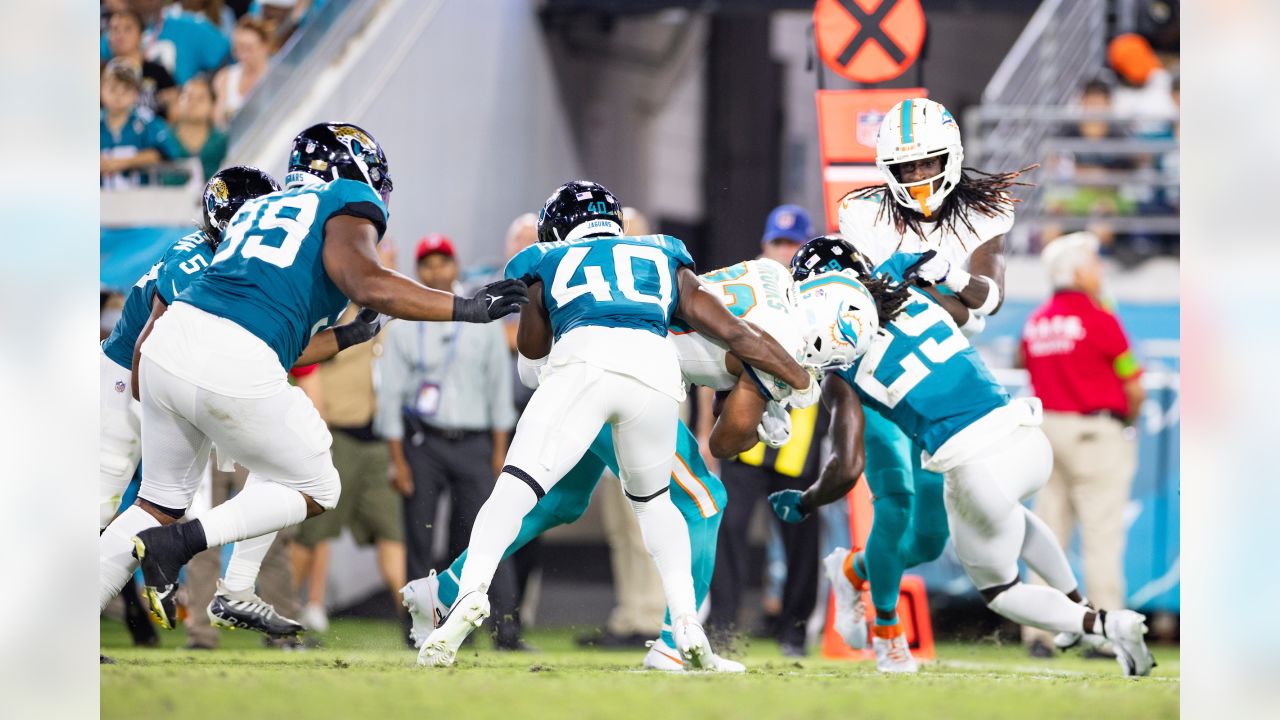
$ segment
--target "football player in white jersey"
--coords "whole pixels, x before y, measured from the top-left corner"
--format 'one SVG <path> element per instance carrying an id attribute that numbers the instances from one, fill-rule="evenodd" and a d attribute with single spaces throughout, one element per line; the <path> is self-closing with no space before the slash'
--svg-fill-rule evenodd
<path id="1" fill-rule="evenodd" d="M 1017 183 L 1018 172 L 994 175 L 962 168 L 963 152 L 958 125 L 949 111 L 937 102 L 919 98 L 900 101 L 885 117 L 876 139 L 877 163 L 885 183 L 852 192 L 841 201 L 838 216 L 841 234 L 878 267 L 898 252 L 933 254 L 914 274 L 927 293 L 953 294 L 970 312 L 960 329 L 968 336 L 981 331 L 986 317 L 1000 309 L 1004 274 L 1003 241 L 1014 221 L 1013 202 L 1007 191 Z M 875 499 L 875 520 L 864 550 L 854 553 L 840 547 L 825 560 L 825 570 L 842 597 L 856 599 L 851 611 L 837 613 L 837 627 L 851 647 L 865 647 L 868 637 L 859 591 L 869 583 L 875 612 L 873 645 L 880 671 L 913 673 L 917 667 L 905 645 L 905 629 L 898 621 L 896 610 L 900 579 L 905 569 L 940 556 L 948 538 L 941 475 L 923 470 L 919 461 L 920 452 L 898 428 L 873 410 L 866 412 L 867 481 Z"/>

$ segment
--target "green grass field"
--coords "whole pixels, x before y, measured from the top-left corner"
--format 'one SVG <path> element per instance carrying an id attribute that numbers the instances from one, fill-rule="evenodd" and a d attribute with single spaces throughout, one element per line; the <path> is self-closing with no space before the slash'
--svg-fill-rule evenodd
<path id="1" fill-rule="evenodd" d="M 783 658 L 774 644 L 756 641 L 739 657 L 749 667 L 746 675 L 672 674 L 640 671 L 642 653 L 580 650 L 565 631 L 535 631 L 528 639 L 540 652 L 513 654 L 490 651 L 486 638 L 460 653 L 456 668 L 430 671 L 415 666 L 415 654 L 398 641 L 398 627 L 385 621 L 335 621 L 321 648 L 292 653 L 261 647 L 257 635 L 224 631 L 222 650 L 185 651 L 181 631 L 165 633 L 163 648 L 134 649 L 121 623 L 103 622 L 101 646 L 118 664 L 101 666 L 102 718 L 215 718 L 219 720 L 363 718 L 497 718 L 503 720 L 690 717 L 709 718 L 965 718 L 1033 720 L 1056 718 L 1177 718 L 1180 679 L 1177 647 L 1153 647 L 1159 664 L 1151 677 L 1139 680 L 1120 677 L 1116 662 L 1063 656 L 1051 661 L 1030 660 L 1020 647 L 987 643 L 939 645 L 937 662 L 924 665 L 918 676 L 880 676 L 869 663 Z"/>

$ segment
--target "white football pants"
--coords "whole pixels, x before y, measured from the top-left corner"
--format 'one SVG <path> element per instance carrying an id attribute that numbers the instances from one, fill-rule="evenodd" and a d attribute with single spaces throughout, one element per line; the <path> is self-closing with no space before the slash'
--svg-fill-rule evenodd
<path id="1" fill-rule="evenodd" d="M 213 443 L 221 455 L 233 458 L 260 480 L 268 480 L 310 496 L 325 509 L 335 508 L 340 492 L 339 478 L 330 455 L 331 436 L 316 408 L 301 389 L 283 382 L 279 392 L 262 398 L 229 397 L 206 389 L 174 375 L 143 355 L 140 366 L 142 409 L 142 450 L 146 458 L 139 497 L 162 507 L 186 510 L 199 486 Z"/>
<path id="2" fill-rule="evenodd" d="M 99 503 L 100 529 L 106 527 L 114 515 L 125 489 L 135 473 L 141 454 L 140 420 L 141 416 L 141 404 L 133 399 L 130 387 L 130 370 L 122 367 L 105 355 L 100 348 L 100 470 Z"/>

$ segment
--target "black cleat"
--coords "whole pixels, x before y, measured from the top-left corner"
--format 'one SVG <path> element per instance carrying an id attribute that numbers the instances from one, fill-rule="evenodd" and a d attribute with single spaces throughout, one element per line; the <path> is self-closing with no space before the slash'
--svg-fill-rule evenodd
<path id="1" fill-rule="evenodd" d="M 125 613 L 125 622 L 135 646 L 146 647 L 157 647 L 160 642 L 159 636 L 152 624 L 149 612 L 142 602 L 134 576 L 131 574 L 120 594 L 124 601 Z"/>
<path id="2" fill-rule="evenodd" d="M 227 591 L 219 579 L 215 594 L 207 610 L 207 614 L 213 626 L 234 629 L 247 629 L 259 632 L 271 637 L 282 637 L 295 636 L 304 630 L 303 625 L 278 613 L 273 606 L 265 602 L 250 590 L 235 592 Z"/>
<path id="3" fill-rule="evenodd" d="M 153 616 L 163 629 L 176 628 L 177 620 L 176 599 L 179 573 L 186 559 L 180 544 L 180 536 L 171 530 L 171 526 L 145 529 L 132 538 L 134 546 L 133 555 L 139 562 L 144 581 L 144 597 Z"/>

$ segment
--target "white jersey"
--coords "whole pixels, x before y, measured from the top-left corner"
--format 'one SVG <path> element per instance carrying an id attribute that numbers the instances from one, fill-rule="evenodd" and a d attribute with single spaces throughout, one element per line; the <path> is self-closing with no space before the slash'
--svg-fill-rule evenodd
<path id="1" fill-rule="evenodd" d="M 804 323 L 797 307 L 793 281 L 789 269 L 772 260 L 758 259 L 741 263 L 699 276 L 704 286 L 723 301 L 733 314 L 756 325 L 794 355 L 802 351 L 804 342 Z M 678 354 L 681 371 L 685 382 L 718 390 L 730 390 L 738 380 L 725 367 L 726 348 L 699 333 L 673 324 L 668 335 Z M 762 382 L 770 383 L 774 380 L 763 373 L 756 371 Z"/>
<path id="2" fill-rule="evenodd" d="M 969 257 L 976 248 L 995 237 L 1008 233 L 1014 222 L 1012 207 L 1005 213 L 989 216 L 969 210 L 968 218 L 973 226 L 973 231 L 961 221 L 954 224 L 954 232 L 944 234 L 939 223 L 921 223 L 928 230 L 923 237 L 909 229 L 903 235 L 897 231 L 888 212 L 881 212 L 881 203 L 893 201 L 882 193 L 863 198 L 848 196 L 840 202 L 838 213 L 838 222 L 841 235 L 878 266 L 898 252 L 918 253 L 933 250 L 953 265 L 964 267 Z"/>

